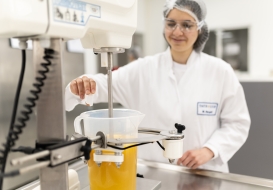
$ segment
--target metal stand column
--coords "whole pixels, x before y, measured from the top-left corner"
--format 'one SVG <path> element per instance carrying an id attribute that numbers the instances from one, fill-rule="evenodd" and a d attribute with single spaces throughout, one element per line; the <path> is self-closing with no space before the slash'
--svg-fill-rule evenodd
<path id="1" fill-rule="evenodd" d="M 51 42 L 50 48 L 55 51 L 54 57 L 55 58 L 51 59 L 52 65 L 49 67 L 51 72 L 47 73 L 47 77 L 48 76 L 44 83 L 40 97 L 37 103 L 37 140 L 39 143 L 56 142 L 60 142 L 65 140 L 66 134 L 66 124 L 64 104 L 64 89 L 62 73 L 62 64 L 61 39 L 54 39 L 49 42 Z M 40 170 L 40 181 L 42 190 L 54 189 L 63 190 L 68 190 L 68 177 L 67 173 L 68 169 L 67 164 L 64 164 L 54 168 L 44 168 Z M 33 60 L 37 71 L 38 70 L 45 70 L 39 66 L 41 62 L 45 63 L 47 62 L 43 59 L 44 55 L 44 49 L 41 45 L 41 42 L 38 40 L 33 40 Z"/>

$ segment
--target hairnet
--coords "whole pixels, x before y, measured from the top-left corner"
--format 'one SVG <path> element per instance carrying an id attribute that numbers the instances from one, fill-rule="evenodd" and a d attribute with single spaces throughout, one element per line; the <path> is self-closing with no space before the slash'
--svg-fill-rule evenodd
<path id="1" fill-rule="evenodd" d="M 207 12 L 206 6 L 203 0 L 166 0 L 166 4 L 165 4 L 163 13 L 165 18 L 166 18 L 171 10 L 175 8 L 179 10 L 187 13 L 193 17 L 197 23 L 199 27 L 199 34 L 193 48 L 197 51 L 200 52 L 202 51 L 209 36 L 209 32 L 208 27 L 205 21 L 206 16 Z"/>

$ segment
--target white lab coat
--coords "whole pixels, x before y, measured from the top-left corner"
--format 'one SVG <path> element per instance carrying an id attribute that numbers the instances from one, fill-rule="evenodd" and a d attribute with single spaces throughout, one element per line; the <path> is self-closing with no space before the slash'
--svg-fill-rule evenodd
<path id="1" fill-rule="evenodd" d="M 127 108 L 137 110 L 146 115 L 139 127 L 155 128 L 166 130 L 174 129 L 174 124 L 179 123 L 186 126 L 184 142 L 184 151 L 206 147 L 212 150 L 215 156 L 212 160 L 200 167 L 205 169 L 228 172 L 228 161 L 234 155 L 247 139 L 248 133 L 250 126 L 250 119 L 242 87 L 229 64 L 220 59 L 208 55 L 203 53 L 192 52 L 187 62 L 188 68 L 179 82 L 177 82 L 172 69 L 173 61 L 171 56 L 170 49 L 165 52 L 139 59 L 113 72 L 113 100 L 120 103 Z M 139 147 L 138 157 L 143 159 L 161 162 L 169 162 L 163 156 L 161 148 L 155 143 Z M 102 74 L 98 74 L 93 76 L 87 75 L 95 80 L 97 84 L 97 91 L 94 97 L 94 103 L 103 102 L 107 102 L 107 76 Z M 76 96 L 71 93 L 68 85 L 66 89 L 66 107 L 67 111 L 72 110 L 78 103 L 85 103 Z"/>

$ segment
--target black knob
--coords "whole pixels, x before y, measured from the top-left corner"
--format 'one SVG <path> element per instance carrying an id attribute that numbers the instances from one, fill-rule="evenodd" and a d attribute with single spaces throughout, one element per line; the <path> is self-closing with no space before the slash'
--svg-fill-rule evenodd
<path id="1" fill-rule="evenodd" d="M 91 148 L 92 141 L 89 139 L 88 139 L 85 144 L 85 145 L 81 147 L 80 151 L 84 152 L 84 154 L 85 160 L 89 160 L 90 158 L 90 153 L 92 149 Z"/>
<path id="2" fill-rule="evenodd" d="M 183 125 L 176 123 L 175 126 L 176 130 L 177 128 L 177 133 L 182 133 L 184 129 L 185 131 L 186 127 Z"/>

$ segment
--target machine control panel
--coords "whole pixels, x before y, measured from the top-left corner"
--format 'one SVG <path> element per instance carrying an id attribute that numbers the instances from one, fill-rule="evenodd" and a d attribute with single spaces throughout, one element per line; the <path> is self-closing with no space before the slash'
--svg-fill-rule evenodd
<path id="1" fill-rule="evenodd" d="M 86 25 L 89 19 L 89 17 L 94 17 L 101 18 L 101 6 L 77 0 L 54 0 L 53 3 L 53 9 L 51 9 L 55 12 L 53 13 L 54 21 L 67 23 L 71 24 L 82 25 Z"/>

